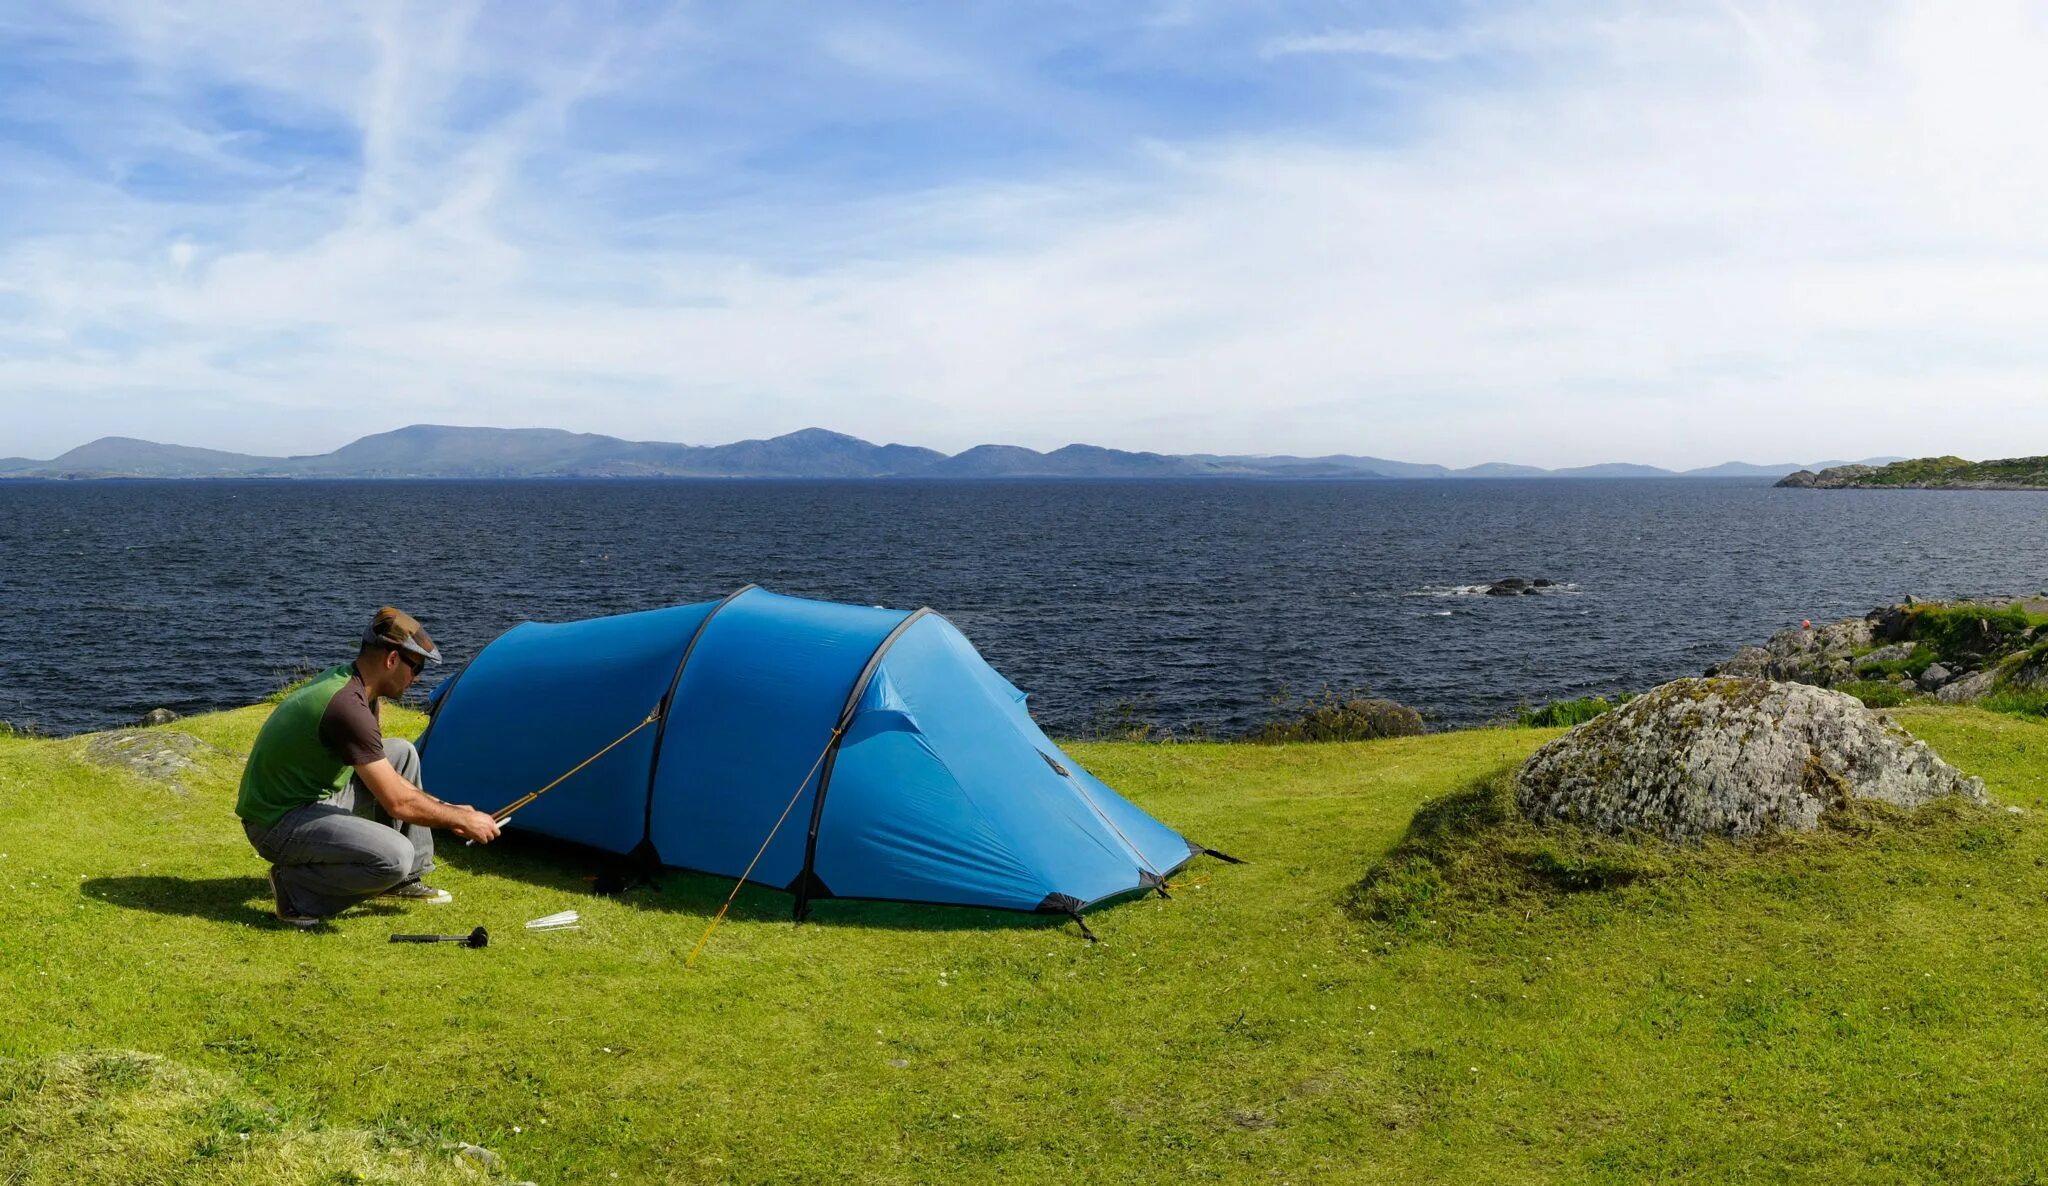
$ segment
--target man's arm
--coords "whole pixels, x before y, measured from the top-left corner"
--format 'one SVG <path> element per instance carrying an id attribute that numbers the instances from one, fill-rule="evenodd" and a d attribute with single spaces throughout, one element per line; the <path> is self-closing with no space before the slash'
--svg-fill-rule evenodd
<path id="1" fill-rule="evenodd" d="M 355 766 L 357 775 L 390 817 L 403 822 L 449 830 L 478 843 L 488 843 L 499 835 L 500 826 L 492 816 L 467 805 L 451 805 L 434 798 L 412 784 L 397 772 L 388 760 L 380 758 L 376 761 Z"/>

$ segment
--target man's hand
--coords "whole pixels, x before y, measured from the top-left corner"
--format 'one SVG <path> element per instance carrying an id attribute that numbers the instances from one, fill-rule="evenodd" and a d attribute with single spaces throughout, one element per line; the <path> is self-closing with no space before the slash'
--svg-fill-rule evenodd
<path id="1" fill-rule="evenodd" d="M 390 817 L 403 822 L 451 830 L 475 843 L 488 843 L 499 836 L 500 826 L 492 816 L 467 805 L 447 804 L 422 791 L 396 772 L 387 759 L 379 760 L 356 767 L 358 775 Z"/>
<path id="2" fill-rule="evenodd" d="M 493 816 L 465 805 L 454 809 L 462 814 L 450 827 L 455 833 L 474 843 L 487 844 L 500 835 L 500 824 Z"/>

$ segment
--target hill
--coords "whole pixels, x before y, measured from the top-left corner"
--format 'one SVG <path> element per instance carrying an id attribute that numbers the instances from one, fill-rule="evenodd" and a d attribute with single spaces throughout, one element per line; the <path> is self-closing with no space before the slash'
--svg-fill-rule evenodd
<path id="1" fill-rule="evenodd" d="M 1397 926 L 1347 912 L 1353 888 L 1407 834 L 1417 810 L 1526 755 L 1556 731 L 1495 729 L 1347 745 L 1081 744 L 1073 754 L 1148 810 L 1251 861 L 1193 866 L 1170 883 L 1172 898 L 1132 900 L 1090 914 L 1099 946 L 1052 919 L 942 908 L 823 902 L 813 924 L 792 926 L 784 894 L 748 888 L 694 971 L 681 964 L 731 883 L 678 872 L 617 899 L 591 896 L 587 855 L 529 842 L 442 850 L 449 907 L 359 907 L 323 933 L 291 933 L 266 918 L 261 870 L 229 814 L 239 762 L 267 710 L 256 708 L 184 720 L 152 734 L 192 739 L 178 788 L 92 761 L 93 739 L 0 739 L 0 978 L 10 1009 L 0 1033 L 0 1159 L 13 1183 L 457 1181 L 447 1141 L 488 1146 L 504 1163 L 497 1180 L 985 1182 L 1044 1181 L 1986 1182 L 2024 1180 L 2048 1155 L 2043 992 L 2048 963 L 2032 922 L 2048 889 L 2048 725 L 1958 708 L 1905 712 L 1906 725 L 2027 814 L 1978 811 L 1863 820 L 1783 845 L 1680 854 L 1668 875 L 1624 886 L 1535 861 L 1521 880 L 1458 886 Z M 391 932 L 461 932 L 479 924 L 494 936 L 485 950 L 388 945 Z M 520 922 L 573 906 L 583 931 L 529 936 Z"/>
<path id="2" fill-rule="evenodd" d="M 31 479 L 157 478 L 493 479 L 578 478 L 991 479 L 1172 479 L 1209 478 L 1292 480 L 1574 477 L 1578 478 L 1674 477 L 1669 469 L 1617 463 L 1556 470 L 1494 462 L 1462 469 L 1344 454 L 1313 457 L 1203 454 L 1181 455 L 1114 449 L 1077 442 L 1046 453 L 1002 443 L 981 445 L 951 456 L 925 447 L 872 442 L 820 428 L 720 445 L 688 445 L 541 428 L 510 429 L 422 424 L 363 437 L 329 453 L 288 457 L 257 456 L 116 437 L 102 438 L 47 461 L 23 458 L 0 459 L 0 477 Z M 1757 467 L 1732 463 L 1675 477 L 1775 476 L 1795 467 Z"/>
<path id="3" fill-rule="evenodd" d="M 164 444 L 124 437 L 105 437 L 77 447 L 48 462 L 30 462 L 24 469 L 56 476 L 78 478 L 105 477 L 169 477 L 244 476 L 270 470 L 281 464 L 280 460 L 203 448 Z"/>

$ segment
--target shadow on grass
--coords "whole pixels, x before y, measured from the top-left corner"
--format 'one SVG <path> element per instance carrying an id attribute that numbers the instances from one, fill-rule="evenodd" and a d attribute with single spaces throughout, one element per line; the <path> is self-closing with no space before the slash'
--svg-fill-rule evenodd
<path id="1" fill-rule="evenodd" d="M 566 894 L 597 894 L 600 883 L 620 877 L 629 866 L 617 855 L 570 842 L 522 832 L 509 832 L 487 847 L 465 846 L 458 840 L 437 844 L 435 859 L 471 875 L 507 878 Z M 1065 915 L 1023 913 L 970 907 L 825 899 L 813 901 L 810 923 L 832 927 L 911 931 L 1058 929 L 1071 922 Z M 654 884 L 631 884 L 611 897 L 632 907 L 691 915 L 708 923 L 733 891 L 734 879 L 665 867 L 653 874 Z M 734 899 L 727 919 L 769 922 L 793 920 L 794 897 L 789 893 L 749 883 Z M 1092 926 L 1101 912 L 1090 912 Z"/>
<path id="2" fill-rule="evenodd" d="M 94 877 L 80 883 L 80 893 L 120 906 L 162 914 L 202 918 L 239 924 L 271 918 L 269 887 L 263 877 L 186 878 L 158 875 Z"/>
<path id="3" fill-rule="evenodd" d="M 173 916 L 183 916 L 237 924 L 274 922 L 269 884 L 262 875 L 214 878 L 185 878 L 163 875 L 96 877 L 80 882 L 80 893 L 122 907 Z M 351 909 L 379 914 L 401 913 L 401 908 L 391 903 L 361 903 Z"/>

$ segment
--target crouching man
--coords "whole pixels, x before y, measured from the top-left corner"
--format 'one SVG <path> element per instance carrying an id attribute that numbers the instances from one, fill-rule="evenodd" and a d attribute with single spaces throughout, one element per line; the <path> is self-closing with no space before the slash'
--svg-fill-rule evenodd
<path id="1" fill-rule="evenodd" d="M 244 770 L 236 808 L 248 838 L 271 867 L 269 875 L 278 919 L 293 926 L 310 927 L 360 901 L 375 898 L 434 903 L 451 901 L 449 893 L 430 887 L 421 879 L 434 868 L 432 828 L 443 828 L 482 844 L 495 839 L 500 829 L 492 816 L 466 805 L 449 805 L 423 792 L 418 754 L 409 740 L 382 737 L 378 711 L 381 700 L 401 696 L 428 663 L 441 661 L 438 649 L 414 617 L 387 606 L 376 611 L 353 663 L 327 670 L 288 696 L 261 728 Z"/>

